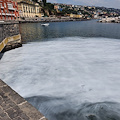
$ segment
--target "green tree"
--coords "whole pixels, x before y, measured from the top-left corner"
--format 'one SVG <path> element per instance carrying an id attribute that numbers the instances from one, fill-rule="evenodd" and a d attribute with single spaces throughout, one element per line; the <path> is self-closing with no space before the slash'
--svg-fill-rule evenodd
<path id="1" fill-rule="evenodd" d="M 34 2 L 38 2 L 38 0 L 31 0 Z"/>
<path id="2" fill-rule="evenodd" d="M 44 5 L 45 7 L 47 2 L 46 0 L 42 0 Z"/>

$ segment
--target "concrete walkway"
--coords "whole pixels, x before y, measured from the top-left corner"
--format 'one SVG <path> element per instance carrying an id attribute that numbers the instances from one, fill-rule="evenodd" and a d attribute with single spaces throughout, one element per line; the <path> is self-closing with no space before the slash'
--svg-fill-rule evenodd
<path id="1" fill-rule="evenodd" d="M 17 93 L 13 90 L 6 84 L 1 80 L 0 81 L 0 120 L 47 120 L 39 111 L 30 104 L 23 98 Z"/>

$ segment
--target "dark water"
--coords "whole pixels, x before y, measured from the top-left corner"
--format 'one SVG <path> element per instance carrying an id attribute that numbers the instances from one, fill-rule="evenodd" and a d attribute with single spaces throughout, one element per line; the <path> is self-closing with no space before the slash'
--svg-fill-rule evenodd
<path id="1" fill-rule="evenodd" d="M 50 120 L 120 120 L 120 24 L 110 24 L 98 23 L 94 20 L 92 21 L 68 22 L 54 23 L 50 23 L 50 26 L 46 27 L 41 26 L 40 23 L 21 24 L 21 30 L 23 41 L 24 42 L 23 47 L 13 50 L 6 52 L 0 62 L 0 78 L 2 79 L 16 91 L 33 105 Z"/>
<path id="2" fill-rule="evenodd" d="M 41 23 L 34 23 L 22 24 L 20 25 L 22 36 L 24 42 L 29 42 L 42 41 L 46 39 L 46 40 L 50 40 L 50 38 L 54 38 L 69 37 L 77 36 L 84 37 L 100 37 L 111 38 L 120 39 L 120 24 L 110 23 L 99 23 L 95 21 L 97 20 L 93 20 L 91 21 L 87 21 L 65 22 L 60 22 L 50 23 L 50 26 L 46 27 L 41 26 Z"/>
<path id="3" fill-rule="evenodd" d="M 39 96 L 41 97 L 35 97 L 27 98 L 28 101 L 35 106 L 36 106 L 36 108 L 46 115 L 50 120 L 120 120 L 120 104 L 118 103 L 111 102 L 107 102 L 89 103 L 85 103 L 78 106 L 72 106 L 72 104 L 68 102 L 64 103 L 62 103 L 62 98 L 53 98 L 45 97 Z M 58 107 L 55 107 L 56 106 Z"/>
<path id="4" fill-rule="evenodd" d="M 4 56 L 4 53 L 0 53 L 0 59 L 1 61 L 3 54 Z"/>

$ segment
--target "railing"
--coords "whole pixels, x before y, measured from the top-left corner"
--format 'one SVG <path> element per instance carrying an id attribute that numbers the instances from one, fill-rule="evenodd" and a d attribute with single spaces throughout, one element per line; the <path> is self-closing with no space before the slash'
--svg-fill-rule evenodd
<path id="1" fill-rule="evenodd" d="M 6 16 L 15 16 L 15 14 L 6 13 Z"/>
<path id="2" fill-rule="evenodd" d="M 8 10 L 13 10 L 14 12 L 15 8 L 9 8 L 8 6 Z"/>
<path id="3" fill-rule="evenodd" d="M 9 37 L 4 39 L 0 44 L 0 52 L 2 52 L 2 51 L 6 45 L 10 43 L 11 42 L 15 43 L 13 42 L 19 42 L 20 44 L 21 40 L 21 35 L 19 34 L 11 37 Z"/>
<path id="4" fill-rule="evenodd" d="M 4 9 L 3 5 L 2 7 L 1 5 L 1 9 Z"/>

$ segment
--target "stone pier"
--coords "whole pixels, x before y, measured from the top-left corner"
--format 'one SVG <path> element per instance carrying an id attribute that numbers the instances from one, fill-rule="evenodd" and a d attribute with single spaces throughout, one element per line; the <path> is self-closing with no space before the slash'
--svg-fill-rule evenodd
<path id="1" fill-rule="evenodd" d="M 21 41 L 21 37 L 19 27 L 19 22 L 14 22 L 16 21 L 12 22 L 1 22 L 0 20 L 0 52 L 4 52 L 15 48 L 20 47 L 22 46 Z"/>
<path id="2" fill-rule="evenodd" d="M 0 81 L 0 120 L 47 120 L 40 112 L 29 103 L 17 93 L 13 90 L 5 83 L 1 80 Z"/>

